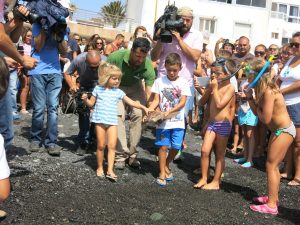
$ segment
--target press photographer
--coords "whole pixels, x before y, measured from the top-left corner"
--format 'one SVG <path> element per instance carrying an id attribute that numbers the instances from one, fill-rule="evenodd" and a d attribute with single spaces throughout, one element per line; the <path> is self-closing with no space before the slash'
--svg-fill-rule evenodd
<path id="1" fill-rule="evenodd" d="M 31 8 L 32 12 L 39 9 L 38 13 L 43 13 L 44 17 L 38 22 L 32 23 L 32 34 L 33 38 L 32 47 L 32 57 L 39 60 L 37 67 L 28 73 L 31 77 L 31 81 L 30 85 L 33 107 L 31 134 L 30 152 L 34 152 L 39 151 L 41 145 L 44 145 L 49 154 L 53 156 L 60 156 L 60 149 L 57 145 L 57 120 L 58 98 L 62 85 L 62 76 L 59 58 L 59 53 L 64 54 L 67 50 L 67 36 L 62 28 L 63 26 L 62 21 L 66 19 L 59 16 L 59 20 L 56 20 L 59 11 L 58 11 L 56 6 L 63 7 L 55 1 L 41 0 L 36 2 L 35 9 Z M 47 123 L 45 141 L 42 140 L 45 106 L 47 106 Z M 53 19 L 55 19 L 55 24 Z"/>

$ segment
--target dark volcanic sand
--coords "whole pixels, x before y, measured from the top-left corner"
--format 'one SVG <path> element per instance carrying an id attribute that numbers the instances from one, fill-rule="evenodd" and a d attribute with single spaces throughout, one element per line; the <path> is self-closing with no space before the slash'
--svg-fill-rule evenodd
<path id="1" fill-rule="evenodd" d="M 176 179 L 164 188 L 160 187 L 155 183 L 155 179 L 158 175 L 158 165 L 155 159 L 154 137 L 151 128 L 146 129 L 141 140 L 139 158 L 142 165 L 138 170 L 127 167 L 122 171 L 117 171 L 119 178 L 118 183 L 112 183 L 107 180 L 98 179 L 95 175 L 96 162 L 93 153 L 82 157 L 74 154 L 76 147 L 74 143 L 78 130 L 77 115 L 60 115 L 59 124 L 59 145 L 64 148 L 61 157 L 57 158 L 52 157 L 45 153 L 34 153 L 29 156 L 26 152 L 29 146 L 28 139 L 31 120 L 28 116 L 22 119 L 20 123 L 16 125 L 14 145 L 8 153 L 13 190 L 9 199 L 0 207 L 8 213 L 7 218 L 0 223 L 5 224 L 43 225 L 52 224 L 97 224 L 118 225 L 129 224 L 133 225 L 154 224 L 262 224 L 300 224 L 300 213 L 299 188 L 287 186 L 287 181 L 282 181 L 280 189 L 280 212 L 278 216 L 265 215 L 252 212 L 249 208 L 252 197 L 266 194 L 266 177 L 263 160 L 256 162 L 255 168 L 243 169 L 233 162 L 230 154 L 226 158 L 226 166 L 220 191 L 210 191 L 194 190 L 193 185 L 198 179 L 200 175 L 195 175 L 191 172 L 199 166 L 200 147 L 201 139 L 190 131 L 187 135 L 188 150 L 183 153 L 184 159 L 181 163 L 171 165 Z"/>

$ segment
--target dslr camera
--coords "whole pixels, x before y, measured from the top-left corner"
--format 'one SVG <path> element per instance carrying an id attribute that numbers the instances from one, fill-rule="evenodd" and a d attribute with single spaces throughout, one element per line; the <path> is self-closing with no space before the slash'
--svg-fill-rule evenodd
<path id="1" fill-rule="evenodd" d="M 180 29 L 183 27 L 184 23 L 182 19 L 183 18 L 178 17 L 177 14 L 177 8 L 174 3 L 173 5 L 169 5 L 169 4 L 165 7 L 164 14 L 155 22 L 154 27 L 154 40 L 161 39 L 161 42 L 166 43 L 171 43 L 172 41 L 172 35 L 171 31 L 174 30 L 178 31 L 180 34 Z M 160 37 L 157 37 L 156 33 L 160 28 Z"/>

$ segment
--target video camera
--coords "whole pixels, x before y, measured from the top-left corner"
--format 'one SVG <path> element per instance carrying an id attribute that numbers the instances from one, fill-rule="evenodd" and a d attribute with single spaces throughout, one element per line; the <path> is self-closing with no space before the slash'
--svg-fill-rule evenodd
<path id="1" fill-rule="evenodd" d="M 40 24 L 45 33 L 49 34 L 51 33 L 55 34 L 55 38 L 58 42 L 62 41 L 66 32 L 67 22 L 66 24 L 66 19 L 69 15 L 68 9 L 64 7 L 56 0 L 7 0 L 8 5 L 4 12 L 7 14 L 12 10 L 15 18 L 19 18 L 24 21 L 29 21 L 31 24 L 36 22 Z M 19 12 L 18 7 L 23 4 L 30 12 L 27 16 L 25 16 Z"/>
<path id="2" fill-rule="evenodd" d="M 14 18 L 18 18 L 25 22 L 27 22 L 27 21 L 32 24 L 33 23 L 37 22 L 40 18 L 41 17 L 37 14 L 30 11 L 30 8 L 29 10 L 29 14 L 26 16 L 20 13 L 18 9 L 19 5 L 20 6 L 25 4 L 19 3 L 22 1 L 14 0 L 10 0 L 12 1 L 7 1 L 6 7 L 4 10 L 4 14 L 7 22 L 8 20 L 8 13 L 12 11 L 14 16 Z M 35 0 L 27 0 L 27 2 L 31 2 Z M 26 4 L 25 6 L 27 7 Z M 23 0 L 22 2 L 24 2 Z"/>
<path id="3" fill-rule="evenodd" d="M 174 3 L 173 5 L 169 5 L 169 2 L 168 5 L 165 7 L 164 14 L 155 22 L 154 27 L 154 40 L 161 39 L 161 42 L 166 43 L 171 43 L 172 41 L 172 35 L 171 31 L 174 30 L 178 31 L 180 34 L 180 28 L 182 28 L 184 24 L 182 18 L 178 17 L 177 14 L 177 8 Z M 162 29 L 160 31 L 160 37 L 157 37 L 156 32 L 157 34 L 158 29 Z"/>

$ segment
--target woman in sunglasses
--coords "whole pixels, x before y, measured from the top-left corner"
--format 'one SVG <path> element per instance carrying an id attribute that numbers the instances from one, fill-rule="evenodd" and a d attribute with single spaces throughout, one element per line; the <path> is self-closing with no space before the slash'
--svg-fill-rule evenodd
<path id="1" fill-rule="evenodd" d="M 282 177 L 289 178 L 293 179 L 287 185 L 294 186 L 300 186 L 300 31 L 294 34 L 291 41 L 290 46 L 294 54 L 287 62 L 281 72 L 279 76 L 278 84 L 280 85 L 280 90 L 284 97 L 288 112 L 296 128 L 296 136 L 294 142 L 286 156 L 285 174 L 282 174 Z M 293 164 L 294 162 L 295 173 L 293 173 Z M 291 175 L 295 174 L 294 177 Z"/>
<path id="2" fill-rule="evenodd" d="M 255 52 L 254 50 L 255 57 L 261 59 L 266 60 L 267 50 L 266 46 L 262 44 L 257 45 L 255 48 Z"/>

